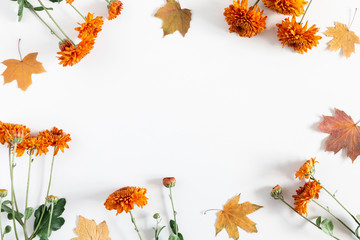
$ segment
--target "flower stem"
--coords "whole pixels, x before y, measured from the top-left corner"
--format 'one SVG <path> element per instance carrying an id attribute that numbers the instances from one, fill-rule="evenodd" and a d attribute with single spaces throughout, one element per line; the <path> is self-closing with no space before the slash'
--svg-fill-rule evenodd
<path id="1" fill-rule="evenodd" d="M 136 224 L 135 218 L 134 217 L 131 211 L 132 210 L 129 211 L 131 218 L 131 220 L 135 227 L 135 231 L 136 231 L 138 235 L 140 240 L 142 240 L 142 238 L 140 234 L 140 232 Z"/>
<path id="2" fill-rule="evenodd" d="M 110 4 L 110 1 L 108 0 L 104 0 L 109 4 Z"/>
<path id="3" fill-rule="evenodd" d="M 313 175 L 310 175 L 311 179 L 312 180 L 316 181 L 333 199 L 350 215 L 359 226 L 360 224 L 360 223 L 358 219 L 346 209 L 334 195 L 335 194 L 331 194 L 318 180 L 317 181 Z"/>
<path id="4" fill-rule="evenodd" d="M 57 146 L 56 147 L 55 145 L 54 150 L 52 161 L 50 173 L 50 176 L 48 186 L 46 197 L 49 195 L 51 183 L 52 181 L 52 176 L 54 164 L 55 154 Z M 40 218 L 36 227 L 33 233 L 30 237 L 30 240 L 34 238 L 38 229 L 39 228 L 45 212 L 46 206 L 46 199 L 45 201 Z"/>
<path id="5" fill-rule="evenodd" d="M 310 223 L 320 230 L 322 231 L 321 227 L 317 226 L 316 224 L 306 217 L 300 214 L 288 203 L 284 200 L 282 196 L 280 198 L 280 195 L 277 199 L 281 200 L 284 203 L 290 208 L 303 218 Z M 337 240 L 341 240 L 340 239 L 333 235 L 329 235 L 332 237 Z"/>
<path id="6" fill-rule="evenodd" d="M 29 9 L 40 19 L 42 23 L 44 23 L 46 27 L 50 30 L 51 34 L 55 35 L 60 41 L 62 41 L 62 37 L 61 39 L 60 36 L 57 34 L 55 32 L 43 19 L 44 18 L 41 18 L 39 14 L 32 8 Z"/>
<path id="7" fill-rule="evenodd" d="M 54 203 L 52 200 L 51 204 L 50 215 L 48 228 L 47 233 L 47 238 L 49 238 L 50 234 L 52 219 L 54 208 Z"/>
<path id="8" fill-rule="evenodd" d="M 42 0 L 38 0 L 38 1 L 40 4 L 42 6 L 49 17 L 57 27 L 68 40 L 75 46 L 75 44 L 74 43 L 62 29 L 51 15 L 44 5 L 41 1 Z"/>
<path id="9" fill-rule="evenodd" d="M 258 4 L 260 0 L 257 0 L 251 8 L 252 9 Z"/>
<path id="10" fill-rule="evenodd" d="M 72 5 L 74 4 L 70 4 L 71 7 L 82 17 L 84 21 L 86 21 L 85 17 L 81 14 L 79 10 L 74 6 Z"/>
<path id="11" fill-rule="evenodd" d="M 26 212 L 26 211 L 28 207 L 28 200 L 29 192 L 30 178 L 31 170 L 32 158 L 32 154 L 34 149 L 30 149 L 29 152 L 29 161 L 28 174 L 27 185 L 26 192 L 25 209 L 25 214 Z M 27 235 L 27 219 L 25 216 L 24 221 L 24 226 L 23 226 L 26 237 Z"/>
<path id="12" fill-rule="evenodd" d="M 19 240 L 19 238 L 17 232 L 15 219 L 14 198 L 14 189 L 13 174 L 13 170 L 12 155 L 11 151 L 12 147 L 12 144 L 9 144 L 9 163 L 10 171 L 11 189 L 11 203 L 13 223 L 15 236 L 17 240 Z M 16 143 L 15 146 L 14 148 L 16 148 Z M 15 152 L 15 149 L 14 150 Z"/>
<path id="13" fill-rule="evenodd" d="M 332 216 L 338 221 L 345 227 L 354 235 L 356 236 L 355 232 L 349 227 L 340 219 L 333 214 L 329 209 L 323 206 L 319 203 L 313 199 L 311 200 L 320 207 L 327 212 Z M 357 238 L 359 239 L 358 236 Z"/>
<path id="14" fill-rule="evenodd" d="M 2 225 L 1 220 L 1 215 L 0 217 L 0 232 L 1 240 L 3 240 L 4 235 L 3 237 Z M 0 212 L 1 214 L 2 204 L 2 199 L 4 198 L 0 197 Z"/>
<path id="15" fill-rule="evenodd" d="M 300 24 L 301 24 L 310 6 L 312 2 L 312 0 L 310 0 L 304 13 L 299 23 Z"/>
<path id="16" fill-rule="evenodd" d="M 171 202 L 173 212 L 175 227 L 175 233 L 174 233 L 177 237 L 178 235 L 178 227 L 176 219 L 176 216 L 177 214 L 174 207 L 174 203 L 172 193 L 172 187 L 169 187 L 170 195 L 169 195 Z"/>

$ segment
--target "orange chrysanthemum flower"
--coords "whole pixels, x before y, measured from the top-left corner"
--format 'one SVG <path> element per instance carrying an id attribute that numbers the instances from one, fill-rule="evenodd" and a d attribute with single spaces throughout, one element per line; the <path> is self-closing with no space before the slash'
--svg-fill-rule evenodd
<path id="1" fill-rule="evenodd" d="M 65 67 L 66 66 L 72 66 L 76 64 L 92 50 L 94 46 L 95 42 L 94 38 L 86 38 L 88 39 L 84 39 L 76 46 L 75 46 L 69 42 L 65 42 L 68 44 L 61 44 L 60 47 L 60 52 L 57 53 L 59 54 L 58 58 L 61 62 L 59 64 Z"/>
<path id="2" fill-rule="evenodd" d="M 75 1 L 73 0 L 66 0 L 66 3 L 71 4 Z"/>
<path id="3" fill-rule="evenodd" d="M 34 156 L 38 156 L 44 153 L 45 154 L 49 151 L 48 149 L 49 143 L 47 139 L 43 136 L 39 135 L 36 137 L 30 137 L 25 139 L 22 143 L 18 145 L 16 150 L 17 154 L 17 157 L 21 157 L 25 152 L 27 150 L 29 150 L 36 151 Z"/>
<path id="4" fill-rule="evenodd" d="M 141 208 L 147 204 L 148 199 L 145 195 L 147 190 L 145 189 L 147 188 L 131 187 L 125 187 L 116 191 L 110 195 L 109 196 L 104 204 L 106 209 L 109 210 L 115 210 L 117 211 L 116 215 L 123 212 L 124 210 L 127 214 L 130 210 L 134 209 L 134 204 Z"/>
<path id="5" fill-rule="evenodd" d="M 121 14 L 121 10 L 123 9 L 123 3 L 121 1 L 117 0 L 112 0 L 108 6 L 108 11 L 109 15 L 108 20 L 110 20 L 114 19 L 119 15 Z"/>
<path id="6" fill-rule="evenodd" d="M 318 199 L 319 197 L 319 193 L 322 188 L 316 181 L 310 181 L 305 183 L 304 187 L 300 187 L 297 191 L 296 189 L 297 194 L 293 195 L 294 201 L 295 209 L 299 214 L 304 215 L 304 214 L 308 215 L 307 210 L 307 202 L 314 198 Z"/>
<path id="7" fill-rule="evenodd" d="M 300 179 L 309 179 L 310 175 L 314 170 L 314 164 L 319 162 L 315 160 L 317 158 L 311 158 L 311 159 L 305 162 L 295 174 L 295 177 Z"/>
<path id="8" fill-rule="evenodd" d="M 293 16 L 291 21 L 287 18 L 283 20 L 281 24 L 277 24 L 278 30 L 278 36 L 279 40 L 282 44 L 283 48 L 286 45 L 293 48 L 297 52 L 302 54 L 313 47 L 316 47 L 319 43 L 321 36 L 315 35 L 319 29 L 314 25 L 307 29 L 307 21 L 304 27 L 301 23 L 297 23 L 295 17 Z"/>
<path id="9" fill-rule="evenodd" d="M 239 0 L 234 0 L 232 5 L 225 9 L 224 13 L 225 19 L 230 27 L 229 28 L 229 33 L 236 32 L 240 36 L 244 37 L 248 37 L 250 38 L 260 33 L 266 29 L 266 20 L 267 16 L 262 16 L 263 12 L 259 10 L 257 6 L 253 7 L 247 8 L 248 0 L 241 0 L 241 4 Z"/>
<path id="10" fill-rule="evenodd" d="M 303 0 L 262 0 L 265 6 L 281 14 L 288 15 L 292 15 L 299 16 L 303 14 L 304 14 L 304 7 L 307 3 L 307 1 Z"/>
<path id="11" fill-rule="evenodd" d="M 102 17 L 100 16 L 94 18 L 94 14 L 88 13 L 88 14 L 85 18 L 85 23 L 81 23 L 83 24 L 77 23 L 81 26 L 74 29 L 79 32 L 79 33 L 78 37 L 83 40 L 89 38 L 96 38 L 98 33 L 102 30 L 102 26 L 104 22 Z"/>
<path id="12" fill-rule="evenodd" d="M 53 127 L 53 129 L 51 131 L 47 130 L 44 131 L 39 133 L 39 136 L 44 138 L 47 139 L 49 145 L 55 147 L 54 157 L 56 155 L 60 149 L 63 153 L 65 148 L 69 148 L 67 142 L 71 141 L 71 139 L 70 134 L 66 134 L 62 129 L 58 129 L 55 127 Z"/>
<path id="13" fill-rule="evenodd" d="M 25 139 L 29 137 L 30 133 L 30 129 L 28 128 L 24 125 L 15 124 L 5 123 L 0 122 L 0 143 L 3 144 L 6 142 L 10 144 L 19 144 Z"/>

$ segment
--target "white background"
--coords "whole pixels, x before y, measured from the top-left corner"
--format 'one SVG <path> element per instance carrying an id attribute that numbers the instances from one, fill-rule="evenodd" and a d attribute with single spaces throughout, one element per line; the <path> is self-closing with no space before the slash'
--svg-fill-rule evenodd
<path id="1" fill-rule="evenodd" d="M 165 225 L 171 216 L 167 190 L 162 185 L 162 177 L 173 176 L 177 179 L 174 195 L 180 229 L 186 239 L 228 239 L 225 230 L 215 238 L 216 211 L 203 216 L 204 209 L 220 208 L 231 198 L 241 192 L 241 202 L 250 201 L 265 207 L 248 216 L 257 223 L 258 234 L 250 234 L 240 230 L 240 239 L 330 239 L 298 216 L 284 205 L 270 198 L 269 193 L 275 184 L 281 184 L 289 201 L 297 188 L 304 183 L 294 179 L 294 173 L 305 160 L 317 155 L 317 177 L 332 191 L 338 190 L 337 196 L 355 214 L 360 213 L 358 186 L 360 179 L 360 159 L 353 163 L 342 152 L 336 155 L 324 151 L 324 140 L 328 136 L 316 130 L 322 114 L 331 115 L 334 107 L 344 110 L 356 121 L 360 119 L 359 102 L 359 74 L 360 52 L 347 59 L 336 52 L 328 51 L 327 44 L 331 39 L 322 34 L 335 20 L 349 25 L 356 7 L 360 7 L 358 0 L 318 0 L 313 2 L 305 19 L 320 27 L 320 34 L 323 38 L 318 47 L 303 55 L 295 53 L 290 48 L 282 48 L 276 37 L 276 25 L 285 17 L 266 9 L 267 29 L 259 35 L 250 39 L 228 33 L 228 27 L 223 16 L 223 9 L 232 2 L 221 0 L 181 0 L 182 7 L 193 10 L 191 28 L 184 39 L 178 32 L 163 38 L 161 20 L 152 16 L 164 4 L 162 0 L 124 1 L 123 14 L 115 20 L 106 22 L 96 42 L 94 50 L 76 66 L 63 68 L 56 59 L 57 39 L 25 8 L 22 23 L 16 22 L 17 3 L 9 1 L 0 1 L 0 60 L 18 57 L 17 42 L 20 37 L 22 55 L 39 51 L 38 59 L 48 72 L 33 76 L 33 83 L 26 92 L 18 89 L 15 82 L 0 87 L 0 121 L 25 124 L 35 133 L 56 126 L 71 134 L 70 149 L 57 157 L 51 194 L 67 198 L 68 203 L 64 215 L 66 222 L 61 230 L 53 234 L 52 239 L 70 239 L 76 236 L 74 232 L 78 215 L 93 219 L 98 223 L 104 220 L 108 223 L 112 240 L 138 239 L 128 215 L 107 211 L 103 204 L 109 194 L 124 186 L 139 186 L 148 188 L 149 204 L 142 209 L 135 209 L 134 213 L 145 239 L 152 239 L 153 214 L 160 211 Z M 39 206 L 43 201 L 47 185 L 50 156 L 35 159 L 33 166 L 30 206 Z M 71 8 L 63 3 L 58 5 L 46 3 L 56 8 L 54 15 L 71 37 L 76 38 L 76 33 L 73 29 L 81 19 Z M 101 0 L 79 1 L 74 3 L 83 13 L 90 12 L 107 17 L 106 2 Z M 27 158 L 18 160 L 15 174 L 19 203 L 23 201 L 26 178 Z M 6 147 L 2 146 L 0 154 L 0 188 L 10 188 Z M 322 192 L 320 200 L 354 228 L 352 220 Z M 354 239 L 336 222 L 335 234 L 343 239 Z M 311 218 L 326 214 L 311 204 L 309 210 Z M 360 16 L 358 12 L 351 29 L 360 35 Z M 160 239 L 167 239 L 167 228 Z M 6 69 L 0 64 L 0 73 Z"/>

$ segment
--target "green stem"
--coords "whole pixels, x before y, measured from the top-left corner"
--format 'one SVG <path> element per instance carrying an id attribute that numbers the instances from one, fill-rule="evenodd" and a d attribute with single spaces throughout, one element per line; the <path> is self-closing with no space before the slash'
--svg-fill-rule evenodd
<path id="1" fill-rule="evenodd" d="M 135 231 L 136 231 L 138 235 L 140 240 L 142 240 L 142 238 L 140 234 L 140 232 L 136 224 L 135 219 L 133 216 L 132 211 L 131 213 L 131 209 L 129 212 L 131 217 L 131 220 L 135 227 Z"/>
<path id="2" fill-rule="evenodd" d="M 338 221 L 345 227 L 354 235 L 356 236 L 355 232 L 349 227 L 340 219 L 333 214 L 329 209 L 323 206 L 315 200 L 313 198 L 312 201 L 320 207 L 327 212 L 332 216 Z M 357 238 L 359 239 L 358 236 Z"/>
<path id="3" fill-rule="evenodd" d="M 51 34 L 55 35 L 60 41 L 62 41 L 62 37 L 61 39 L 58 34 L 56 34 L 52 28 L 46 23 L 34 9 L 30 8 L 31 11 L 40 19 L 42 23 L 44 23 L 46 27 L 50 30 Z"/>
<path id="4" fill-rule="evenodd" d="M 174 219 L 175 227 L 175 233 L 174 233 L 177 237 L 178 235 L 178 227 L 176 217 L 177 214 L 174 207 L 174 203 L 172 193 L 172 187 L 169 187 L 170 193 L 169 197 L 170 197 L 172 207 Z"/>
<path id="5" fill-rule="evenodd" d="M 57 27 L 68 40 L 75 46 L 75 44 L 74 43 L 62 29 L 51 15 L 44 5 L 41 1 L 42 0 L 38 0 L 38 1 L 40 4 L 42 6 L 49 17 Z"/>
<path id="6" fill-rule="evenodd" d="M 278 198 L 276 198 L 282 201 L 284 203 L 290 208 L 294 211 L 304 219 L 313 225 L 317 228 L 322 231 L 321 227 L 317 226 L 316 224 L 306 217 L 300 214 L 289 204 L 284 200 L 282 196 Z M 333 235 L 329 235 L 332 237 L 337 240 L 341 240 L 340 239 Z"/>
<path id="7" fill-rule="evenodd" d="M 50 216 L 48 228 L 47 234 L 47 238 L 49 238 L 50 234 L 51 226 L 52 219 L 54 208 L 54 202 L 52 201 L 51 203 Z"/>
<path id="8" fill-rule="evenodd" d="M 312 181 L 313 180 L 316 181 L 322 188 L 323 189 L 340 205 L 354 220 L 359 226 L 360 224 L 359 220 L 344 207 L 336 197 L 332 194 L 317 180 L 315 178 L 312 174 L 310 177 Z"/>
<path id="9" fill-rule="evenodd" d="M 312 0 L 310 0 L 304 13 L 299 23 L 300 24 L 301 24 L 310 6 L 312 2 Z"/>
<path id="10" fill-rule="evenodd" d="M 108 0 L 104 0 L 109 4 L 110 4 L 110 1 Z"/>
<path id="11" fill-rule="evenodd" d="M 28 172 L 27 185 L 26 192 L 25 209 L 25 213 L 26 213 L 28 206 L 29 187 L 30 183 L 31 166 L 32 162 L 32 154 L 34 149 L 30 149 L 29 152 L 29 163 Z M 27 219 L 25 216 L 24 223 L 24 228 L 23 226 L 25 234 L 27 237 Z"/>
<path id="12" fill-rule="evenodd" d="M 80 11 L 71 4 L 69 5 L 82 17 L 84 21 L 86 21 L 85 17 L 80 13 Z"/>
<path id="13" fill-rule="evenodd" d="M 9 163 L 10 171 L 11 189 L 11 202 L 13 222 L 15 236 L 17 240 L 19 240 L 19 238 L 17 232 L 15 218 L 14 198 L 14 191 L 13 174 L 13 167 L 11 154 L 12 144 L 9 144 Z M 14 148 L 16 148 L 16 143 L 15 146 Z M 15 149 L 14 150 L 15 152 Z"/>
<path id="14" fill-rule="evenodd" d="M 1 220 L 1 215 L 0 216 L 0 232 L 1 240 L 3 240 L 4 235 L 3 237 L 2 225 Z M 0 212 L 1 214 L 2 205 L 2 199 L 4 198 L 0 197 Z"/>
<path id="15" fill-rule="evenodd" d="M 43 206 L 42 212 L 38 222 L 37 226 L 36 226 L 34 231 L 30 237 L 30 240 L 34 238 L 38 229 L 39 228 L 45 212 L 46 206 L 46 199 L 45 202 Z M 48 186 L 46 197 L 49 195 L 51 183 L 52 181 L 52 177 L 54 164 L 55 154 L 57 146 L 56 147 L 55 145 L 54 150 L 52 161 L 50 173 L 50 176 Z"/>
<path id="16" fill-rule="evenodd" d="M 251 8 L 252 9 L 258 4 L 260 0 L 257 0 Z"/>

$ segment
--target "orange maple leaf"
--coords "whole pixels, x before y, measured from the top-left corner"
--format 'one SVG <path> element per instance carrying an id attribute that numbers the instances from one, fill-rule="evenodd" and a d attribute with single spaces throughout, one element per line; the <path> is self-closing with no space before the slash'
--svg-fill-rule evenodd
<path id="1" fill-rule="evenodd" d="M 191 15 L 191 10 L 187 9 L 182 9 L 178 1 L 174 0 L 167 0 L 167 3 L 156 12 L 155 17 L 157 17 L 163 20 L 163 25 L 162 25 L 164 36 L 164 37 L 169 34 L 171 34 L 178 30 L 184 37 L 190 27 Z"/>
<path id="2" fill-rule="evenodd" d="M 252 233 L 257 232 L 256 223 L 250 220 L 246 215 L 252 213 L 262 207 L 262 206 L 257 205 L 247 202 L 239 204 L 240 194 L 227 201 L 229 202 L 224 206 L 224 210 L 219 211 L 217 215 L 218 217 L 216 224 L 216 235 L 225 228 L 230 238 L 239 239 L 239 234 L 238 227 L 239 227 L 248 232 Z"/>
<path id="3" fill-rule="evenodd" d="M 335 154 L 344 148 L 347 152 L 347 156 L 351 158 L 353 162 L 360 154 L 360 127 L 356 125 L 351 117 L 347 115 L 344 111 L 339 110 L 335 108 L 335 116 L 323 116 L 323 121 L 318 125 L 318 129 L 322 132 L 331 134 L 326 141 L 326 146 L 325 151 L 333 151 Z"/>
<path id="4" fill-rule="evenodd" d="M 1 63 L 7 66 L 6 70 L 2 74 L 4 77 L 4 84 L 6 84 L 16 80 L 18 84 L 18 87 L 24 91 L 32 84 L 31 74 L 37 74 L 42 73 L 46 71 L 43 67 L 41 62 L 37 62 L 36 58 L 38 54 L 37 52 L 35 53 L 31 53 L 25 56 L 25 58 L 21 60 L 11 59 L 6 60 Z"/>

